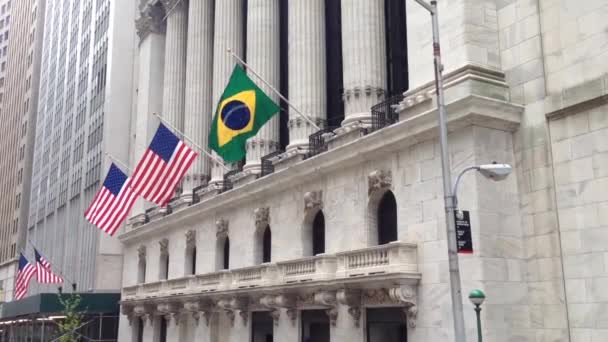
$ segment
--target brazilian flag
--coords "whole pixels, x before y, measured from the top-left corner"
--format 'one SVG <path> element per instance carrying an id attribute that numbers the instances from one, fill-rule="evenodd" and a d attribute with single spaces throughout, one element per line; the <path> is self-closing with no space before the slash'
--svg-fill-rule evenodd
<path id="1" fill-rule="evenodd" d="M 213 121 L 209 137 L 209 147 L 218 153 L 225 161 L 233 162 L 242 160 L 246 153 L 246 139 L 256 135 L 260 128 L 281 108 L 274 102 L 248 77 L 240 65 L 236 65 L 224 92 L 219 101 Z"/>

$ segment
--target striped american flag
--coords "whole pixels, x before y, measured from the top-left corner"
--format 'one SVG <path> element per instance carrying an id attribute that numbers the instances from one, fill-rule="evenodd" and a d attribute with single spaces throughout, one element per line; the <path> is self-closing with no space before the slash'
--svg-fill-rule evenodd
<path id="1" fill-rule="evenodd" d="M 36 266 L 37 278 L 39 283 L 63 283 L 63 278 L 57 275 L 52 272 L 50 263 L 43 257 L 40 254 L 36 249 L 34 249 L 36 262 Z"/>
<path id="2" fill-rule="evenodd" d="M 198 154 L 189 147 L 169 130 L 166 126 L 161 123 L 145 153 L 135 169 L 132 179 L 132 186 L 134 191 L 146 199 L 164 207 L 174 195 L 175 190 L 182 178 L 194 161 Z"/>
<path id="3" fill-rule="evenodd" d="M 101 188 L 85 212 L 85 219 L 103 231 L 113 236 L 120 226 L 125 220 L 129 212 L 133 206 L 137 197 L 130 186 L 131 181 L 113 162 Z"/>
<path id="4" fill-rule="evenodd" d="M 27 293 L 29 284 L 31 280 L 36 274 L 36 268 L 20 253 L 18 272 L 16 277 L 15 286 L 14 299 L 17 300 L 23 299 Z"/>

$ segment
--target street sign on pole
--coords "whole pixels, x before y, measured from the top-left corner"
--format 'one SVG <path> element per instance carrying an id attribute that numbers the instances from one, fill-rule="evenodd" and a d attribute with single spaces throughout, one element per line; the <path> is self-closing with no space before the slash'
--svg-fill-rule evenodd
<path id="1" fill-rule="evenodd" d="M 454 215 L 456 230 L 457 245 L 457 249 L 458 253 L 465 254 L 473 254 L 473 249 L 470 220 L 469 211 L 465 211 L 457 210 Z"/>

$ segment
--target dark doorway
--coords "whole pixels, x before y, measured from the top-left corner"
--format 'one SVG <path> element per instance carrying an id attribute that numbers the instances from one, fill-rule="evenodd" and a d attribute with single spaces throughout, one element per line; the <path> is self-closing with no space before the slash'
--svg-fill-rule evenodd
<path id="1" fill-rule="evenodd" d="M 223 269 L 225 270 L 229 269 L 230 246 L 230 241 L 228 237 L 225 238 L 223 249 Z"/>
<path id="2" fill-rule="evenodd" d="M 273 320 L 269 312 L 252 312 L 252 342 L 273 342 Z"/>
<path id="3" fill-rule="evenodd" d="M 142 318 L 137 318 L 137 335 L 136 342 L 143 342 L 143 336 L 144 322 Z"/>
<path id="4" fill-rule="evenodd" d="M 192 275 L 196 274 L 196 247 L 192 247 L 189 254 L 190 261 L 189 263 L 190 269 L 188 270 L 190 275 Z"/>
<path id="5" fill-rule="evenodd" d="M 316 215 L 313 222 L 312 231 L 313 255 L 317 255 L 325 252 L 325 221 L 323 212 L 319 211 Z"/>
<path id="6" fill-rule="evenodd" d="M 330 325 L 329 318 L 324 310 L 307 310 L 301 312 L 302 334 L 302 342 L 330 342 Z"/>
<path id="7" fill-rule="evenodd" d="M 408 77 L 407 40 L 405 0 L 385 0 L 386 47 L 388 96 L 392 96 L 399 95 L 408 90 L 409 86 Z"/>
<path id="8" fill-rule="evenodd" d="M 401 308 L 379 308 L 377 309 L 367 309 L 367 342 L 407 342 L 407 332 L 405 314 Z"/>
<path id="9" fill-rule="evenodd" d="M 395 241 L 398 239 L 397 228 L 397 207 L 395 197 L 391 191 L 387 191 L 380 200 L 377 213 L 378 223 L 378 244 L 380 245 Z"/>
<path id="10" fill-rule="evenodd" d="M 165 318 L 161 316 L 162 317 L 159 317 L 160 322 L 159 333 L 159 342 L 167 342 L 167 322 Z"/>
<path id="11" fill-rule="evenodd" d="M 262 263 L 266 263 L 271 261 L 271 230 L 269 226 L 267 226 L 263 234 L 263 252 Z"/>

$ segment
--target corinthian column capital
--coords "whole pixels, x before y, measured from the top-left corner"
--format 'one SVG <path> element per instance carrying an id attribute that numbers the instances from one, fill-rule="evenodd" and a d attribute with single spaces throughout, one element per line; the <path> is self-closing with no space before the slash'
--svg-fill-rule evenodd
<path id="1" fill-rule="evenodd" d="M 148 34 L 153 33 L 165 33 L 165 27 L 163 19 L 163 12 L 161 8 L 157 6 L 150 5 L 146 5 L 141 9 L 139 18 L 136 19 L 135 23 L 138 36 L 139 36 L 140 40 L 144 40 Z"/>
<path id="2" fill-rule="evenodd" d="M 186 8 L 186 4 L 187 4 L 186 0 L 161 0 L 162 3 L 167 13 L 170 14 L 169 11 L 176 9 L 182 9 Z"/>

